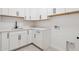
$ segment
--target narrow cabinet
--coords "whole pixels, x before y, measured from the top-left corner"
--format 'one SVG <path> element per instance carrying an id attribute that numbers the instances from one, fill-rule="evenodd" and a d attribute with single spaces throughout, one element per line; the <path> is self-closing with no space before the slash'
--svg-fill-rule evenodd
<path id="1" fill-rule="evenodd" d="M 19 41 L 20 39 L 18 37 L 18 32 L 10 32 L 10 50 L 11 50 L 15 49 L 19 47 Z"/>
<path id="2" fill-rule="evenodd" d="M 9 49 L 9 32 L 1 32 L 0 35 L 0 50 L 3 51 L 8 51 Z"/>

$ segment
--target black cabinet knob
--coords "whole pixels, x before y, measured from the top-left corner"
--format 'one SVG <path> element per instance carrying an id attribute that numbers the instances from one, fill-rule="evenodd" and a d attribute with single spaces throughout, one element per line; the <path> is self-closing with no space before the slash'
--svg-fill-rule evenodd
<path id="1" fill-rule="evenodd" d="M 79 37 L 76 38 L 79 39 Z"/>

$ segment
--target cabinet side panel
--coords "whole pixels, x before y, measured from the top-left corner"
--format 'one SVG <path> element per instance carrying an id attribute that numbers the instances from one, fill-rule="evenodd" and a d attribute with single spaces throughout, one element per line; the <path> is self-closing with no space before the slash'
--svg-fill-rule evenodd
<path id="1" fill-rule="evenodd" d="M 0 51 L 1 51 L 2 39 L 2 33 L 0 33 Z"/>

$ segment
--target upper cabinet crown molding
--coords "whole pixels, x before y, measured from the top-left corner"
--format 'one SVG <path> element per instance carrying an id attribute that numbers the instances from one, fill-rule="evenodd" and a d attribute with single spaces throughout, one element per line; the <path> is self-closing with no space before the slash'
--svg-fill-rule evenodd
<path id="1" fill-rule="evenodd" d="M 70 14 L 75 13 L 79 13 L 75 11 L 79 11 L 79 8 L 0 8 L 0 15 L 3 16 L 16 17 L 21 17 L 25 19 L 23 20 L 47 20 L 49 16 L 56 16 Z"/>

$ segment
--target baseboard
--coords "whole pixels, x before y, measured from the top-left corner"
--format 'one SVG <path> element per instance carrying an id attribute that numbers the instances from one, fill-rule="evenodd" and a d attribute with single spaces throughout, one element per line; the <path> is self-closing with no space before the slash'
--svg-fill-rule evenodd
<path id="1" fill-rule="evenodd" d="M 28 44 L 15 49 L 9 51 L 16 51 L 25 47 L 27 47 L 31 45 L 32 45 L 39 49 L 40 51 L 44 51 L 44 50 L 35 44 L 34 43 L 30 43 Z"/>
<path id="2" fill-rule="evenodd" d="M 37 44 L 32 43 L 32 45 L 38 48 L 39 50 L 44 51 L 43 49 L 36 45 Z"/>
<path id="3" fill-rule="evenodd" d="M 56 49 L 58 51 L 65 51 L 65 50 L 56 46 L 52 45 L 49 47 Z"/>
<path id="4" fill-rule="evenodd" d="M 30 44 L 27 44 L 18 48 L 11 50 L 9 51 L 16 51 L 25 47 L 27 47 L 31 45 L 32 45 L 32 43 L 28 43 Z"/>

